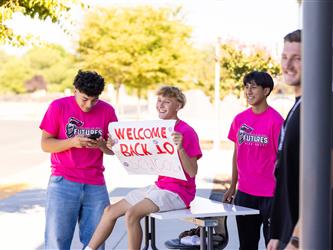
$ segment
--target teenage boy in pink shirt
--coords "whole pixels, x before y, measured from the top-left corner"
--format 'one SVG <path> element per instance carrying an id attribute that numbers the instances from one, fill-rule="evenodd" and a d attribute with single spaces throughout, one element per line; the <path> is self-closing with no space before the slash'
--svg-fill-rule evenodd
<path id="1" fill-rule="evenodd" d="M 274 173 L 276 156 L 278 148 L 278 139 L 281 127 L 283 123 L 283 119 L 279 113 L 267 104 L 267 98 L 271 92 L 274 86 L 273 78 L 267 73 L 263 72 L 253 71 L 245 76 L 243 80 L 247 102 L 251 107 L 237 115 L 232 122 L 228 136 L 229 139 L 234 142 L 234 151 L 232 165 L 232 180 L 230 188 L 225 194 L 223 200 L 229 202 L 233 199 L 238 184 L 236 197 L 233 204 L 260 210 L 260 215 L 242 216 L 236 216 L 237 225 L 240 244 L 240 249 L 247 250 L 258 249 L 258 245 L 260 238 L 260 228 L 262 223 L 266 247 L 269 240 L 269 220 L 275 187 L 275 180 Z"/>
<path id="2" fill-rule="evenodd" d="M 196 162 L 202 155 L 197 134 L 193 128 L 183 121 L 178 118 L 178 111 L 184 107 L 186 101 L 185 96 L 179 88 L 166 86 L 158 90 L 157 94 L 158 96 L 156 107 L 160 119 L 173 119 L 177 120 L 172 136 L 174 142 L 177 146 L 178 154 L 186 177 L 186 181 L 164 176 L 159 176 L 155 184 L 144 188 L 133 190 L 122 200 L 106 208 L 102 218 L 89 244 L 85 249 L 97 249 L 108 237 L 111 233 L 118 218 L 125 215 L 128 237 L 128 249 L 140 249 L 142 238 L 142 231 L 140 223 L 141 219 L 152 212 L 174 210 L 189 207 L 190 203 L 194 198 L 196 190 L 195 179 L 198 167 Z M 108 142 L 108 146 L 112 148 L 113 142 L 111 138 Z"/>
<path id="3" fill-rule="evenodd" d="M 76 223 L 79 223 L 80 240 L 84 246 L 88 244 L 105 208 L 109 203 L 109 198 L 103 174 L 104 169 L 103 162 L 103 154 L 114 154 L 106 145 L 108 124 L 117 120 L 114 108 L 107 103 L 98 99 L 105 86 L 103 77 L 95 72 L 79 70 L 74 80 L 74 96 L 57 99 L 51 103 L 40 125 L 42 132 L 41 144 L 43 151 L 51 153 L 51 175 L 47 190 L 45 241 L 45 249 L 70 249 Z M 100 249 L 105 249 L 103 244 Z"/>

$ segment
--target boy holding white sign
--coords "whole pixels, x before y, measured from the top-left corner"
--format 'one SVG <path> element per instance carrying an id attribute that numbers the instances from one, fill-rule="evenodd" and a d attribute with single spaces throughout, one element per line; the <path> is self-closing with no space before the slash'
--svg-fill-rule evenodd
<path id="1" fill-rule="evenodd" d="M 173 142 L 173 138 L 172 134 L 177 120 L 173 119 L 167 120 L 160 120 L 140 121 L 133 121 L 113 122 L 109 124 L 109 135 L 116 143 L 113 145 L 112 150 L 118 159 L 129 174 L 149 174 L 172 177 L 183 180 L 187 180 L 178 155 L 177 146 Z"/>
<path id="2" fill-rule="evenodd" d="M 142 238 L 142 229 L 140 224 L 140 220 L 152 212 L 174 210 L 189 207 L 190 203 L 194 198 L 196 190 L 195 177 L 198 168 L 197 161 L 202 155 L 197 134 L 193 128 L 183 121 L 178 118 L 178 111 L 184 107 L 186 100 L 185 95 L 176 87 L 165 86 L 158 90 L 156 108 L 160 119 L 167 120 L 176 120 L 176 124 L 172 136 L 174 144 L 177 146 L 178 155 L 185 173 L 186 180 L 182 180 L 170 177 L 163 176 L 159 176 L 155 184 L 147 187 L 131 191 L 125 198 L 114 204 L 107 207 L 97 228 L 91 240 L 85 249 L 97 249 L 108 237 L 112 232 L 114 226 L 118 218 L 124 215 L 127 227 L 128 237 L 128 249 L 140 249 Z M 107 146 L 111 149 L 114 144 L 113 140 L 109 138 Z"/>

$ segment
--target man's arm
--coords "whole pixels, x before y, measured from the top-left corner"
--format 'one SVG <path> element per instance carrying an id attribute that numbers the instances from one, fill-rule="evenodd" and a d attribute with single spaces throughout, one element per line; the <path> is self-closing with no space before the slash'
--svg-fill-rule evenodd
<path id="1" fill-rule="evenodd" d="M 278 250 L 278 249 L 280 242 L 278 239 L 270 239 L 270 240 L 267 246 L 267 250 Z"/>
<path id="2" fill-rule="evenodd" d="M 292 237 L 291 238 L 286 248 L 286 249 L 290 250 L 299 249 L 299 240 L 300 232 L 299 223 L 300 225 L 299 221 L 298 221 L 293 231 Z"/>
<path id="3" fill-rule="evenodd" d="M 237 160 L 237 147 L 235 142 L 234 145 L 234 149 L 232 161 L 232 176 L 231 185 L 227 192 L 225 193 L 223 198 L 223 202 L 231 202 L 236 191 L 236 187 L 238 182 L 238 177 Z"/>

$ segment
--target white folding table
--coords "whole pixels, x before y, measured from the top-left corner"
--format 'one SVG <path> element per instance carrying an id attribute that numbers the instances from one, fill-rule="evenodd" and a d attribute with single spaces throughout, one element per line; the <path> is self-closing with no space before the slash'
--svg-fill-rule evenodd
<path id="1" fill-rule="evenodd" d="M 149 243 L 152 249 L 157 249 L 155 239 L 156 235 L 155 228 L 155 219 L 163 220 L 174 219 L 180 219 L 185 220 L 194 224 L 200 227 L 200 249 L 203 250 L 208 249 L 213 250 L 213 242 L 212 238 L 213 232 L 213 227 L 218 226 L 218 217 L 227 216 L 244 215 L 248 215 L 259 214 L 259 210 L 238 206 L 226 203 L 219 202 L 197 196 L 192 202 L 190 209 L 172 210 L 174 211 L 152 213 L 148 216 L 145 217 L 145 227 L 144 231 L 145 239 L 145 245 L 143 249 L 146 250 L 149 248 Z M 206 242 L 206 227 L 207 229 L 207 245 Z"/>

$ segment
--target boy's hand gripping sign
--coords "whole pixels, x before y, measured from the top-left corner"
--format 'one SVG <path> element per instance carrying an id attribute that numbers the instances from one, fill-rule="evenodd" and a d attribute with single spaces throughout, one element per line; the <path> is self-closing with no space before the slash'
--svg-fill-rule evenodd
<path id="1" fill-rule="evenodd" d="M 115 141 L 115 144 L 112 149 L 122 164 L 129 174 L 143 174 L 167 176 L 179 179 L 186 180 L 177 152 L 177 147 L 172 140 L 171 134 L 174 130 L 176 120 L 157 120 L 155 121 L 144 121 L 122 122 L 114 122 L 109 124 L 109 133 Z"/>

